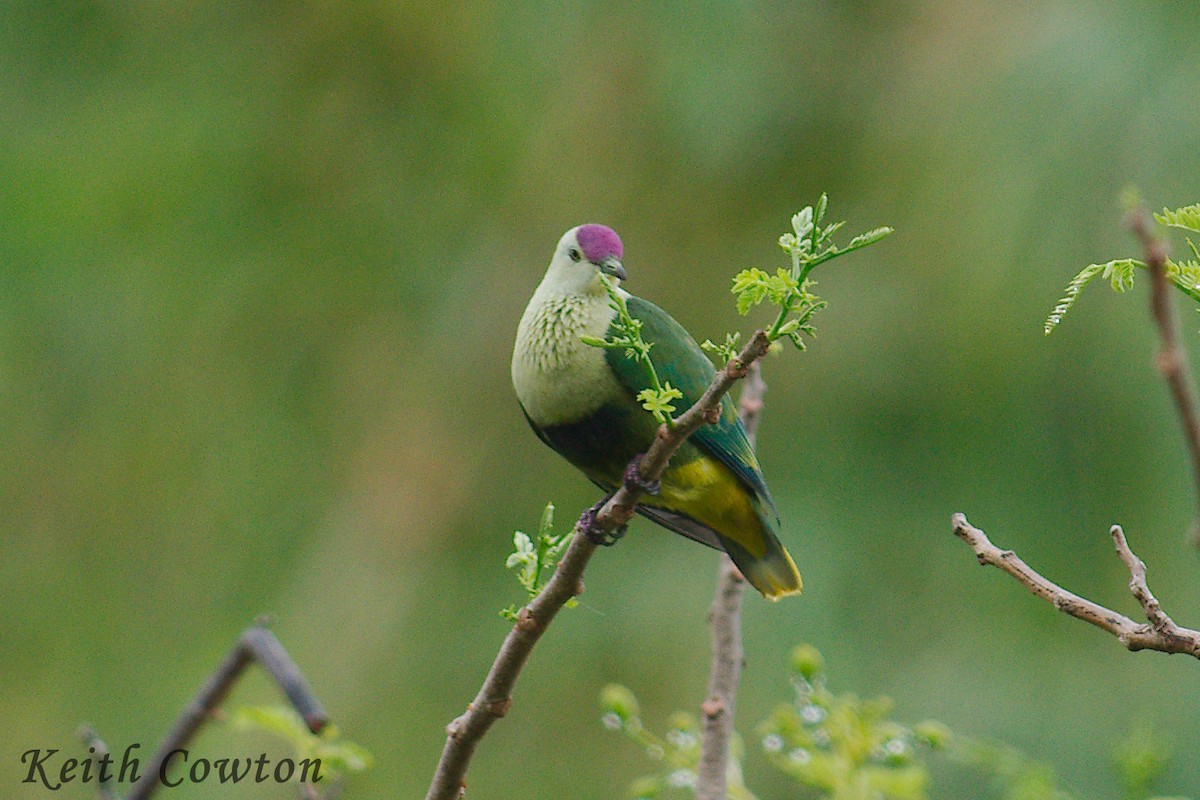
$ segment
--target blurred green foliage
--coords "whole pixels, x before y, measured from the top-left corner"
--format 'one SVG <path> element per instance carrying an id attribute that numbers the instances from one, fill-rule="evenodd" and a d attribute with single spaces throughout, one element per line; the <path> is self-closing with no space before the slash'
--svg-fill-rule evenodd
<path id="1" fill-rule="evenodd" d="M 900 719 L 940 718 L 956 732 L 1006 741 L 1054 767 L 1082 796 L 1118 798 L 1107 760 L 1134 710 L 1184 754 L 1200 751 L 1194 663 L 1129 652 L 975 565 L 948 527 L 960 509 L 1065 587 L 1134 610 L 1104 531 L 1116 521 L 1137 538 L 1156 592 L 1183 625 L 1200 603 L 1197 556 L 1184 545 L 1194 503 L 1171 402 L 1152 371 L 1153 332 L 1139 303 L 1093 291 L 1053 339 L 1038 327 L 1073 269 L 1134 248 L 1119 222 L 1119 191 L 1132 182 L 1158 207 L 1194 202 L 1200 62 L 1192 56 L 1200 9 L 1191 4 L 1042 2 L 589 4 L 215 1 L 205 4 L 11 0 L 0 7 L 0 508 L 0 787 L 14 800 L 42 797 L 21 781 L 19 754 L 32 747 L 72 749 L 75 725 L 88 719 L 114 750 L 139 741 L 147 754 L 247 622 L 264 612 L 345 734 L 374 753 L 375 767 L 351 782 L 360 796 L 418 796 L 426 788 L 449 722 L 472 696 L 505 631 L 492 610 L 511 600 L 510 578 L 494 567 L 550 496 L 566 519 L 595 502 L 595 490 L 530 434 L 508 386 L 509 353 L 518 318 L 563 230 L 593 220 L 621 232 L 632 291 L 663 306 L 701 340 L 742 326 L 727 299 L 729 273 L 770 259 L 780 217 L 826 188 L 846 218 L 885 221 L 898 231 L 851 269 L 823 276 L 821 338 L 805 357 L 766 364 L 769 393 L 758 449 L 807 593 L 778 606 L 747 600 L 743 710 L 770 705 L 775 667 L 799 638 L 819 646 L 842 685 L 893 698 Z M 509 715 L 481 747 L 470 776 L 473 795 L 551 797 L 605 798 L 640 772 L 591 718 L 598 686 L 628 684 L 648 709 L 695 708 L 708 670 L 707 608 L 716 567 L 712 552 L 641 523 L 589 567 L 588 592 L 535 653 Z M 792 785 L 753 748 L 745 755 L 762 797 L 783 796 Z M 1166 769 L 1159 791 L 1194 796 L 1200 761 L 1179 758 Z M 276 703 L 276 689 L 252 672 L 231 703 Z M 932 783 L 934 797 L 980 796 L 974 784 L 953 774 Z M 193 749 L 223 751 L 228 737 L 207 729 Z M 217 796 L 218 787 L 175 789 L 180 800 Z M 588 758 L 540 759 L 563 742 Z"/>
<path id="2" fill-rule="evenodd" d="M 1008 745 L 953 734 L 944 723 L 928 720 L 909 727 L 893 719 L 894 703 L 884 696 L 864 700 L 852 693 L 837 693 L 828 688 L 823 656 L 810 644 L 793 647 L 790 660 L 793 701 L 779 704 L 757 728 L 760 745 L 770 764 L 797 784 L 801 796 L 833 800 L 925 800 L 932 795 L 930 762 L 935 754 L 979 776 L 971 797 L 995 796 L 1009 800 L 1074 800 L 1075 795 L 1061 786 L 1054 769 Z M 656 772 L 634 780 L 627 795 L 635 800 L 647 800 L 672 792 L 687 797 L 695 783 L 700 756 L 700 727 L 694 715 L 675 712 L 668 721 L 669 729 L 663 738 L 646 731 L 636 697 L 628 688 L 614 684 L 601 691 L 602 720 L 606 728 L 626 733 L 657 766 Z M 1147 728 L 1134 729 L 1114 752 L 1114 764 L 1126 799 L 1145 800 L 1163 773 L 1173 753 L 1163 738 Z M 744 778 L 745 749 L 740 738 L 732 742 L 727 780 L 730 800 L 756 800 Z"/>
<path id="3" fill-rule="evenodd" d="M 298 713 L 288 706 L 274 705 L 270 706 L 243 706 L 234 710 L 229 718 L 233 729 L 243 731 L 260 730 L 281 738 L 291 745 L 296 763 L 304 760 L 319 761 L 321 780 L 329 782 L 317 788 L 324 790 L 320 796 L 332 796 L 340 793 L 340 781 L 345 773 L 363 771 L 374 763 L 371 754 L 363 747 L 342 738 L 340 729 L 335 725 L 326 726 L 319 734 L 312 733 Z M 333 790 L 327 788 L 331 783 L 338 788 Z"/>

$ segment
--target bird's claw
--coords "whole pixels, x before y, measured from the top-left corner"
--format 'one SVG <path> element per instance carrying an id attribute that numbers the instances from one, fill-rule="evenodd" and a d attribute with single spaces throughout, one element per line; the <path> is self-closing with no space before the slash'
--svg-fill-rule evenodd
<path id="1" fill-rule="evenodd" d="M 661 480 L 648 481 L 641 475 L 640 468 L 646 454 L 637 454 L 627 466 L 623 476 L 623 484 L 652 496 L 658 496 L 661 491 Z"/>
<path id="2" fill-rule="evenodd" d="M 604 499 L 582 514 L 577 524 L 577 529 L 581 531 L 586 538 L 594 544 L 607 547 L 613 545 L 623 537 L 627 530 L 627 525 L 622 525 L 611 531 L 603 530 L 597 523 L 597 517 L 598 513 L 608 498 Z"/>

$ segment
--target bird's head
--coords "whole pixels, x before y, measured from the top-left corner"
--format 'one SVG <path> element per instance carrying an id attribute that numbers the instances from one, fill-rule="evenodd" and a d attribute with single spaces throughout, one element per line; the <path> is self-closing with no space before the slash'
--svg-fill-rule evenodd
<path id="1" fill-rule="evenodd" d="M 586 224 L 568 230 L 559 241 L 547 272 L 547 278 L 564 289 L 581 292 L 591 289 L 600 290 L 602 276 L 610 276 L 622 281 L 627 280 L 627 274 L 621 262 L 623 255 L 623 245 L 618 235 L 610 228 L 597 224 Z"/>

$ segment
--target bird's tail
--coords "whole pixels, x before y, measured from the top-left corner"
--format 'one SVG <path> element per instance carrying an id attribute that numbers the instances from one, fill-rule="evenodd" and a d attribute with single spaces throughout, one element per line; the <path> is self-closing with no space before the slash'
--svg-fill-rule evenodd
<path id="1" fill-rule="evenodd" d="M 751 543 L 761 554 L 755 555 L 743 545 L 711 527 L 677 511 L 640 504 L 636 511 L 667 528 L 696 541 L 727 553 L 752 586 L 770 600 L 778 600 L 786 596 L 800 594 L 802 587 L 802 581 L 794 561 L 778 539 L 765 515 L 774 511 L 755 506 L 752 517 L 758 524 Z"/>
<path id="2" fill-rule="evenodd" d="M 766 545 L 765 552 L 757 556 L 753 555 L 739 543 L 718 533 L 718 537 L 724 549 L 751 585 L 769 600 L 776 601 L 786 596 L 800 594 L 802 590 L 802 579 L 792 558 L 768 526 L 763 524 L 763 537 Z"/>

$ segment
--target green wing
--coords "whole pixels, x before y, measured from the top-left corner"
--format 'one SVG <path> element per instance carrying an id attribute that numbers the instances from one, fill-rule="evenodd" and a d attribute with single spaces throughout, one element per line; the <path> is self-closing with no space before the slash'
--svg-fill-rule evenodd
<path id="1" fill-rule="evenodd" d="M 683 400 L 677 404 L 677 409 L 685 409 L 698 401 L 711 381 L 716 370 L 711 361 L 689 333 L 664 311 L 652 303 L 632 296 L 626 301 L 630 315 L 641 321 L 643 338 L 652 345 L 650 358 L 661 381 L 669 383 L 683 393 Z M 774 506 L 760 471 L 757 459 L 739 419 L 732 399 L 727 395 L 723 398 L 721 420 L 715 424 L 702 426 L 691 438 L 692 443 L 725 464 L 769 508 L 771 516 L 775 516 Z M 606 355 L 609 365 L 624 386 L 634 394 L 650 386 L 649 377 L 642 363 L 627 357 L 622 349 L 608 349 Z"/>

